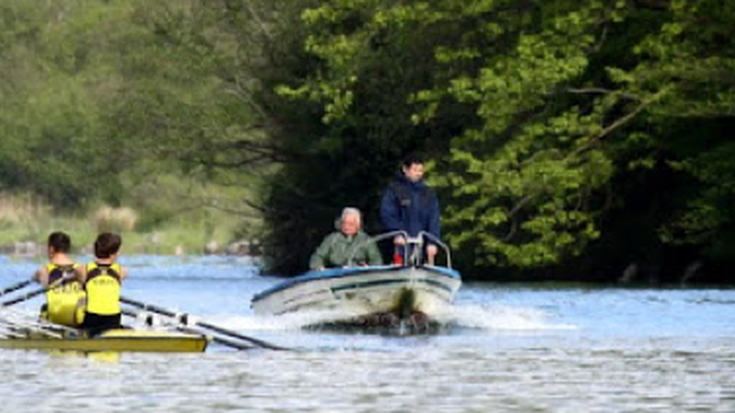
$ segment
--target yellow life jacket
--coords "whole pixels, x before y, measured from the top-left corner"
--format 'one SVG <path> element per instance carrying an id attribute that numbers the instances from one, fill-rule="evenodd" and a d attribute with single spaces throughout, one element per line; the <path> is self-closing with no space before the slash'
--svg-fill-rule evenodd
<path id="1" fill-rule="evenodd" d="M 87 264 L 87 276 L 84 288 L 86 290 L 87 298 L 86 312 L 101 315 L 115 315 L 121 313 L 120 298 L 121 281 L 120 276 L 121 268 L 119 264 L 106 265 L 102 265 L 95 262 Z"/>
<path id="2" fill-rule="evenodd" d="M 51 322 L 73 327 L 79 326 L 83 322 L 85 309 L 85 293 L 81 283 L 75 280 L 66 281 L 65 278 L 73 277 L 74 271 L 80 264 L 74 264 L 62 266 L 54 264 L 48 264 L 46 267 L 48 274 L 48 284 L 49 288 L 46 293 L 47 303 L 46 310 L 43 316 Z"/>

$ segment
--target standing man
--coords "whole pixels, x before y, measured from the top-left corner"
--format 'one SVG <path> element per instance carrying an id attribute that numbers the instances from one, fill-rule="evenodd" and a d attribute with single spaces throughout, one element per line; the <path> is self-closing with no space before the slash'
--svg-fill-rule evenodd
<path id="1" fill-rule="evenodd" d="M 420 231 L 425 231 L 440 240 L 440 228 L 439 205 L 435 192 L 423 181 L 424 169 L 424 160 L 415 155 L 408 155 L 402 163 L 402 173 L 389 185 L 382 198 L 380 213 L 383 226 L 385 231 L 406 231 L 409 237 L 417 237 Z M 430 240 L 424 240 L 428 265 L 433 265 L 438 250 L 436 245 Z M 407 240 L 402 236 L 396 236 L 393 241 L 398 250 L 402 250 Z"/>

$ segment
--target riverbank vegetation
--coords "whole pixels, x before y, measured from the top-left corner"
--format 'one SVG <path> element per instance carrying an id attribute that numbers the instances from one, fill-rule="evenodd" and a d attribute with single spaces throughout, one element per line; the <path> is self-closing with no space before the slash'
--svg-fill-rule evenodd
<path id="1" fill-rule="evenodd" d="M 164 254 L 181 255 L 258 253 L 256 233 L 240 233 L 232 228 L 233 212 L 204 206 L 199 199 L 179 200 L 175 203 L 165 198 L 160 198 L 152 205 L 139 205 L 140 211 L 129 207 L 113 207 L 105 205 L 78 211 L 58 211 L 35 195 L 20 195 L 0 195 L 0 253 L 28 256 L 44 256 L 46 239 L 51 232 L 62 230 L 73 236 L 73 253 L 91 254 L 94 240 L 99 232 L 112 231 L 122 234 L 124 241 L 124 253 L 129 254 Z M 208 191 L 215 193 L 217 198 L 222 198 L 222 188 L 212 187 Z"/>
<path id="2" fill-rule="evenodd" d="M 430 160 L 428 177 L 442 201 L 444 235 L 463 274 L 482 278 L 679 281 L 735 281 L 729 269 L 735 264 L 735 148 L 729 135 L 735 120 L 735 3 L 716 0 L 495 0 L 387 1 L 367 0 L 78 1 L 73 3 L 9 0 L 0 5 L 0 68 L 5 75 L 0 80 L 0 188 L 7 193 L 33 194 L 45 200 L 54 213 L 89 215 L 103 205 L 136 210 L 141 233 L 176 224 L 174 206 L 200 211 L 237 212 L 210 225 L 226 229 L 232 239 L 244 236 L 261 238 L 271 271 L 282 274 L 299 273 L 343 206 L 356 206 L 365 211 L 368 231 L 379 232 L 377 213 L 380 195 L 405 153 L 419 151 Z M 189 184 L 205 191 L 180 190 Z"/>

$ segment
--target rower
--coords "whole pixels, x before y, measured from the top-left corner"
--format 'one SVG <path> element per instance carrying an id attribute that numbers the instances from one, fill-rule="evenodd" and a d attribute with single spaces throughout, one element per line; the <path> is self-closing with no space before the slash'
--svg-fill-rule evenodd
<path id="1" fill-rule="evenodd" d="M 85 295 L 80 281 L 84 275 L 84 268 L 75 262 L 68 254 L 71 248 L 71 239 L 66 233 L 58 231 L 50 234 L 48 238 L 48 251 L 49 263 L 35 272 L 34 277 L 46 290 L 47 302 L 41 308 L 41 317 L 55 323 L 73 327 L 81 325 L 84 315 L 84 301 Z"/>
<path id="2" fill-rule="evenodd" d="M 121 328 L 121 316 L 120 293 L 122 280 L 127 277 L 127 270 L 117 263 L 122 242 L 120 235 L 109 233 L 100 233 L 94 244 L 95 261 L 87 265 L 84 286 L 87 296 L 86 311 L 82 327 L 87 329 L 89 336 L 95 336 L 108 329 Z"/>

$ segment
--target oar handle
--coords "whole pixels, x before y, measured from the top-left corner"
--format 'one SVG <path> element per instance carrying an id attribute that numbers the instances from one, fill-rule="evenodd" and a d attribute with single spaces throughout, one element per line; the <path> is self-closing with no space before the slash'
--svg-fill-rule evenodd
<path id="1" fill-rule="evenodd" d="M 7 301 L 0 303 L 0 307 L 5 307 L 13 305 L 30 299 L 34 297 L 42 294 L 62 286 L 68 281 L 72 280 L 73 278 L 62 277 L 62 278 L 56 281 L 47 287 L 44 287 L 33 291 L 12 300 Z"/>

